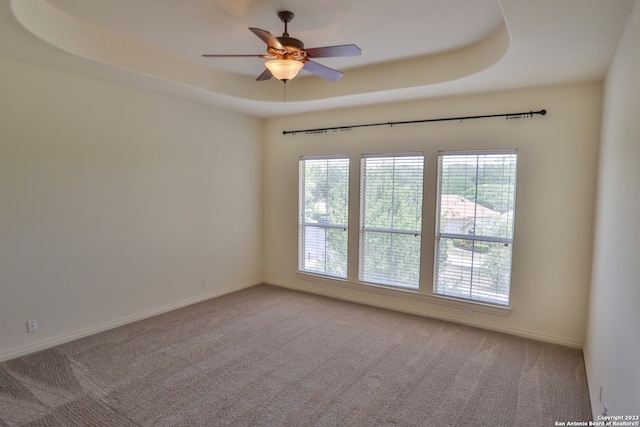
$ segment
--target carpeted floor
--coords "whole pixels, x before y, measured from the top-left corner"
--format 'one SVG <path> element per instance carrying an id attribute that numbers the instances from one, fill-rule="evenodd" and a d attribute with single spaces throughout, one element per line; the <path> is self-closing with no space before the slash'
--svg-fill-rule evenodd
<path id="1" fill-rule="evenodd" d="M 262 285 L 9 361 L 0 364 L 0 425 L 57 426 L 457 426 L 553 426 L 555 421 L 584 421 L 592 419 L 581 351 L 416 316 L 389 311 L 268 286 Z"/>

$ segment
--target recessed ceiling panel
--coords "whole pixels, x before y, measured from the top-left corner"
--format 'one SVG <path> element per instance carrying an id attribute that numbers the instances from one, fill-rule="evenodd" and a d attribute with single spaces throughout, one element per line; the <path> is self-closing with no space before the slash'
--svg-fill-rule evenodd
<path id="1" fill-rule="evenodd" d="M 294 12 L 295 18 L 289 25 L 289 33 L 304 42 L 306 47 L 314 47 L 353 43 L 363 48 L 363 55 L 357 59 L 327 59 L 326 65 L 345 69 L 395 60 L 440 53 L 475 43 L 495 31 L 502 24 L 502 16 L 498 0 L 402 0 L 371 3 L 360 0 L 326 0 L 318 2 L 235 0 L 191 0 L 169 1 L 147 0 L 105 0 L 99 1 L 45 0 L 51 5 L 63 12 L 84 22 L 144 43 L 164 52 L 214 68 L 253 76 L 263 68 L 259 62 L 251 59 L 201 59 L 201 53 L 224 53 L 265 54 L 265 45 L 249 31 L 248 27 L 259 27 L 279 37 L 284 30 L 276 12 L 286 8 Z"/>

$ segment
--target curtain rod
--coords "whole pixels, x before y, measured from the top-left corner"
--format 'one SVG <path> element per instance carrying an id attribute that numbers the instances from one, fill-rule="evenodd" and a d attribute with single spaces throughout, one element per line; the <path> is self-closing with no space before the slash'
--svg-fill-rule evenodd
<path id="1" fill-rule="evenodd" d="M 526 112 L 499 114 L 483 115 L 472 116 L 456 117 L 430 119 L 416 120 L 392 122 L 385 122 L 344 126 L 310 129 L 288 131 L 284 130 L 282 135 L 302 133 L 308 134 L 325 133 L 329 131 L 343 131 L 350 130 L 354 128 L 381 126 L 390 126 L 407 124 L 424 123 L 432 122 L 465 120 L 500 117 L 506 117 L 506 119 L 512 119 L 532 117 L 535 115 L 544 115 L 548 112 L 544 108 L 543 110 Z"/>

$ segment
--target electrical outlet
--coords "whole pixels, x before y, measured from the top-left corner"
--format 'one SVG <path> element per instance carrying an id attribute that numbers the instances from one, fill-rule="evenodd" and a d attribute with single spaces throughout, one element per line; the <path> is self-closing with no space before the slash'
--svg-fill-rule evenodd
<path id="1" fill-rule="evenodd" d="M 202 280 L 202 287 L 207 287 L 208 285 L 208 281 L 206 277 L 203 277 Z"/>
<path id="2" fill-rule="evenodd" d="M 27 332 L 30 333 L 36 332 L 38 329 L 37 321 L 36 319 L 32 319 L 32 320 L 27 321 Z"/>

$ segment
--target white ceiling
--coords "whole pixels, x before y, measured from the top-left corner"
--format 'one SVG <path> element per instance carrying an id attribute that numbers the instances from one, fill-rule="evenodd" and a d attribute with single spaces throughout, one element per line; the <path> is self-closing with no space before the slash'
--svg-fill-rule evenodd
<path id="1" fill-rule="evenodd" d="M 301 2 L 281 0 L 0 0 L 0 56 L 139 88 L 191 99 L 263 117 L 359 105 L 602 79 L 605 74 L 635 0 L 380 0 L 320 0 Z M 289 26 L 290 35 L 304 41 L 306 48 L 353 43 L 363 49 L 361 57 L 316 59 L 321 64 L 344 71 L 345 75 L 339 82 L 330 82 L 304 71 L 287 85 L 287 102 L 283 102 L 283 84 L 274 79 L 260 83 L 254 80 L 264 69 L 263 58 L 201 58 L 202 53 L 265 54 L 265 44 L 247 29 L 256 26 L 280 36 L 284 29 L 276 14 L 279 10 L 292 10 L 296 16 Z"/>

